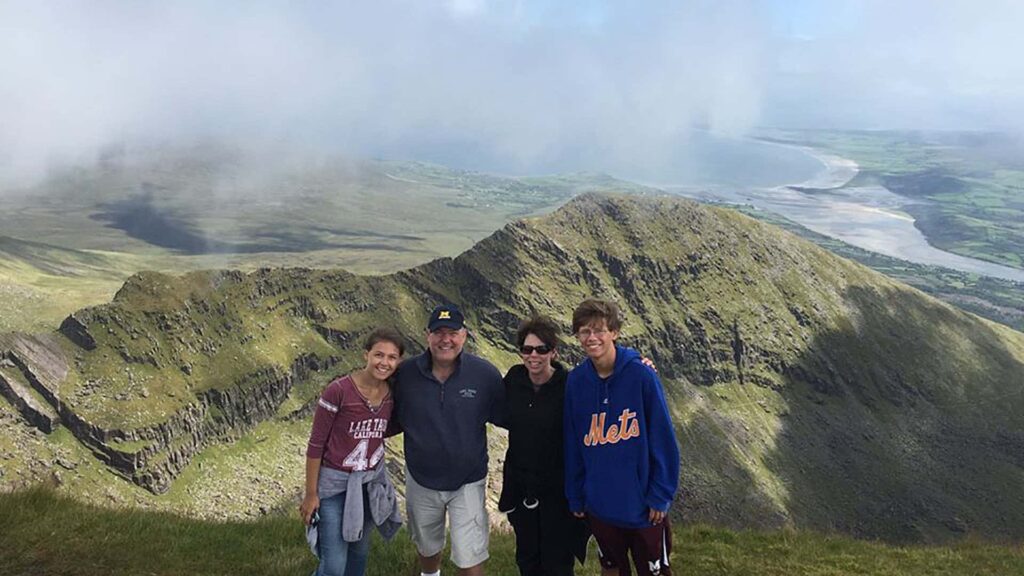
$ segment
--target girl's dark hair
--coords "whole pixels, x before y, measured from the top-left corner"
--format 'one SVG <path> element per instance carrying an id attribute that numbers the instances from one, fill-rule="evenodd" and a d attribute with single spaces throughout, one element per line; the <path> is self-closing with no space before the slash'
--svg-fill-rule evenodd
<path id="1" fill-rule="evenodd" d="M 378 327 L 371 332 L 367 337 L 364 343 L 364 349 L 369 352 L 378 342 L 389 342 L 395 345 L 399 350 L 399 356 L 403 355 L 405 350 L 405 340 L 401 334 L 395 329 L 390 327 Z"/>
<path id="2" fill-rule="evenodd" d="M 574 334 L 578 332 L 580 328 L 590 324 L 595 321 L 603 319 L 606 324 L 608 330 L 617 331 L 621 328 L 622 323 L 621 312 L 617 304 L 613 301 L 600 299 L 586 299 L 574 310 L 572 321 L 572 330 Z"/>
<path id="3" fill-rule="evenodd" d="M 532 333 L 547 345 L 553 348 L 557 348 L 558 344 L 558 337 L 559 329 L 557 324 L 551 319 L 545 316 L 539 315 L 535 315 L 522 321 L 517 331 L 516 338 L 516 343 L 517 347 L 523 346 L 526 337 Z"/>

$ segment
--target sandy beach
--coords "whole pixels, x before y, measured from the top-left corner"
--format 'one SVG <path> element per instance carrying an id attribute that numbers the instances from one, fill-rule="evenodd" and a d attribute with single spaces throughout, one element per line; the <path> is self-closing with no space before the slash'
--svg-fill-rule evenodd
<path id="1" fill-rule="evenodd" d="M 878 185 L 853 187 L 845 187 L 859 173 L 859 167 L 855 161 L 808 147 L 793 146 L 824 164 L 822 172 L 810 180 L 792 185 L 778 187 L 773 191 L 775 210 L 791 218 L 812 230 L 841 240 L 864 249 L 917 263 L 935 265 L 1022 282 L 1024 271 L 951 253 L 933 247 L 914 225 L 914 219 L 901 209 L 904 205 L 913 201 Z M 824 195 L 813 193 L 825 190 L 831 191 Z"/>
<path id="2" fill-rule="evenodd" d="M 792 148 L 798 150 L 820 162 L 823 166 L 823 171 L 811 179 L 790 186 L 802 188 L 812 188 L 822 190 L 841 188 L 853 179 L 859 172 L 859 165 L 853 160 L 805 146 L 789 146 Z"/>
<path id="3" fill-rule="evenodd" d="M 1003 278 L 1020 282 L 1024 281 L 1024 271 L 950 253 L 933 247 L 914 225 L 914 219 L 901 208 L 912 201 L 879 185 L 847 186 L 861 169 L 855 161 L 834 154 L 804 146 L 772 143 L 805 154 L 821 164 L 821 170 L 811 178 L 802 182 L 762 188 L 744 188 L 727 187 L 705 188 L 698 191 L 677 187 L 673 191 L 699 200 L 751 205 L 759 209 L 778 213 L 814 231 L 843 241 L 866 250 L 917 263 L 942 266 L 968 272 Z"/>

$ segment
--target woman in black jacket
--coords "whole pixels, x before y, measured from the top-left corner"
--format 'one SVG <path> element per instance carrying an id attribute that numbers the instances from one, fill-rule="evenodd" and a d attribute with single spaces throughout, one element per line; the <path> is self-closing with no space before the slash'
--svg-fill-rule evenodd
<path id="1" fill-rule="evenodd" d="M 522 576 L 572 576 L 575 556 L 583 561 L 589 534 L 584 523 L 569 512 L 564 493 L 563 418 L 566 369 L 557 361 L 558 327 L 551 319 L 535 316 L 524 321 L 517 330 L 516 343 L 524 363 L 512 367 L 505 376 L 507 421 L 509 443 L 503 469 L 503 486 L 498 509 L 506 513 L 516 535 L 516 560 Z"/>

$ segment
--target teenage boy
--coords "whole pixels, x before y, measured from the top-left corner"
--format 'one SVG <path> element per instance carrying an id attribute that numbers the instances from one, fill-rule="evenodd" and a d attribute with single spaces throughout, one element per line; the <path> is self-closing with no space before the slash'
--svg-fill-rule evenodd
<path id="1" fill-rule="evenodd" d="M 655 372 L 642 363 L 638 352 L 615 344 L 621 325 L 620 310 L 614 302 L 588 298 L 573 313 L 572 329 L 588 358 L 570 372 L 566 386 L 564 421 L 566 492 L 570 510 L 578 517 L 586 517 L 598 544 L 603 576 L 630 576 L 629 555 L 640 576 L 670 576 L 671 530 L 667 514 L 678 487 L 679 452 L 661 384 Z"/>

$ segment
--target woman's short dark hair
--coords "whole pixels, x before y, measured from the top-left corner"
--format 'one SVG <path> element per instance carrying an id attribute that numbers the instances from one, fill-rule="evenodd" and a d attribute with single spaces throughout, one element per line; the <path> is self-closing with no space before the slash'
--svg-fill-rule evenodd
<path id="1" fill-rule="evenodd" d="M 378 342 L 389 342 L 393 344 L 398 348 L 400 356 L 404 354 L 405 348 L 405 340 L 401 334 L 395 329 L 390 327 L 378 327 L 371 332 L 367 337 L 364 343 L 364 349 L 369 352 Z"/>
<path id="2" fill-rule="evenodd" d="M 559 330 L 558 326 L 553 320 L 548 317 L 540 315 L 534 315 L 522 321 L 517 331 L 516 338 L 516 343 L 517 347 L 523 346 L 526 337 L 531 333 L 538 337 L 544 344 L 556 349 L 558 345 L 558 336 Z"/>
<path id="3" fill-rule="evenodd" d="M 619 307 L 615 302 L 608 300 L 591 298 L 583 301 L 575 310 L 573 314 L 572 325 L 572 330 L 575 335 L 581 328 L 598 320 L 604 320 L 608 329 L 612 331 L 619 331 L 622 324 L 621 311 Z"/>

